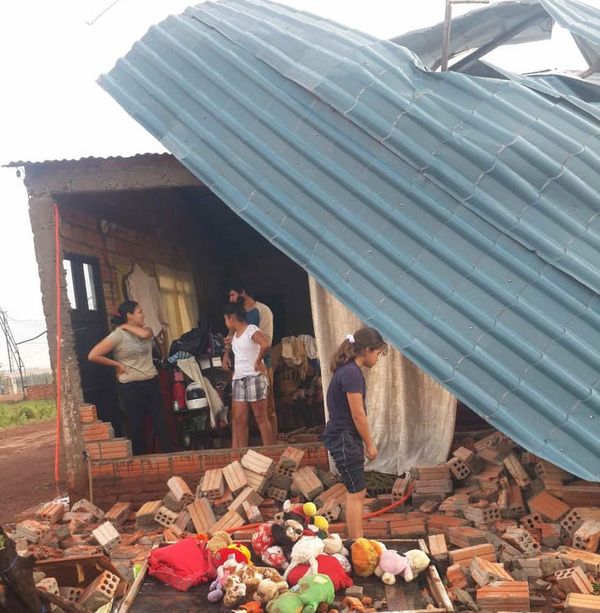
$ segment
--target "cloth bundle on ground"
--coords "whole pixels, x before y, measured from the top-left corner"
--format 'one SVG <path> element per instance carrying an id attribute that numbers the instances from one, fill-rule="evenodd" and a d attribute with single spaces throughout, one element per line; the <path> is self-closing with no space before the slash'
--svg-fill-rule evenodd
<path id="1" fill-rule="evenodd" d="M 186 538 L 170 546 L 154 549 L 150 554 L 148 564 L 149 574 L 170 586 L 181 591 L 186 591 L 195 585 L 212 580 L 216 575 L 216 570 L 212 561 L 212 557 L 205 544 L 193 538 Z"/>

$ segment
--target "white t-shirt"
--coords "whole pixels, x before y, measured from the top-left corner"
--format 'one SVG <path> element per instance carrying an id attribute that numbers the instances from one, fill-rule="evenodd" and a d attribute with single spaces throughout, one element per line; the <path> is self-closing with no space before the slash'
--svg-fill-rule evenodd
<path id="1" fill-rule="evenodd" d="M 233 379 L 236 380 L 251 376 L 255 376 L 259 374 L 256 370 L 255 366 L 260 350 L 260 345 L 251 338 L 259 329 L 256 325 L 249 325 L 240 337 L 234 334 L 232 342 L 232 347 L 235 359 L 235 367 Z"/>

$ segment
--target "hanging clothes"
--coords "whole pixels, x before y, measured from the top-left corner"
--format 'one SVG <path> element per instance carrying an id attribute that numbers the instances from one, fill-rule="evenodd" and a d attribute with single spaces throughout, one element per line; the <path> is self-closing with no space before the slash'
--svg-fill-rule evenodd
<path id="1" fill-rule="evenodd" d="M 136 263 L 126 280 L 127 292 L 129 298 L 139 303 L 143 310 L 145 315 L 146 324 L 152 329 L 154 336 L 158 336 L 166 325 L 167 323 L 163 302 L 156 280 L 148 274 Z"/>

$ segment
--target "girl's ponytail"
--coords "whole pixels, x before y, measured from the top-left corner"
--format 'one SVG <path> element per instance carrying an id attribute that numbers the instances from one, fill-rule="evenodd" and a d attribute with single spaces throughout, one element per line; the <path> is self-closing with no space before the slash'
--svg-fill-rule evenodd
<path id="1" fill-rule="evenodd" d="M 379 332 L 373 328 L 365 327 L 352 334 L 348 335 L 338 348 L 334 355 L 330 365 L 332 374 L 342 366 L 350 362 L 367 350 L 374 350 L 381 349 L 385 355 L 387 352 L 387 345 Z"/>

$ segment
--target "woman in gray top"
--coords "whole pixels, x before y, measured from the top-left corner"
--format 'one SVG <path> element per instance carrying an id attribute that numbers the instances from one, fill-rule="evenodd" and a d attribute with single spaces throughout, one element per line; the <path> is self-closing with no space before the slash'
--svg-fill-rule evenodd
<path id="1" fill-rule="evenodd" d="M 134 455 L 147 454 L 147 442 L 145 436 L 145 423 L 147 416 L 151 420 L 154 431 L 159 438 L 163 453 L 171 450 L 170 442 L 167 434 L 157 370 L 154 366 L 152 358 L 153 331 L 145 325 L 144 314 L 139 304 L 134 301 L 126 301 L 119 306 L 117 315 L 111 319 L 116 327 L 114 331 L 96 345 L 90 352 L 88 358 L 92 362 L 115 368 L 120 397 L 127 414 L 130 436 Z M 107 357 L 111 352 L 114 359 Z"/>

